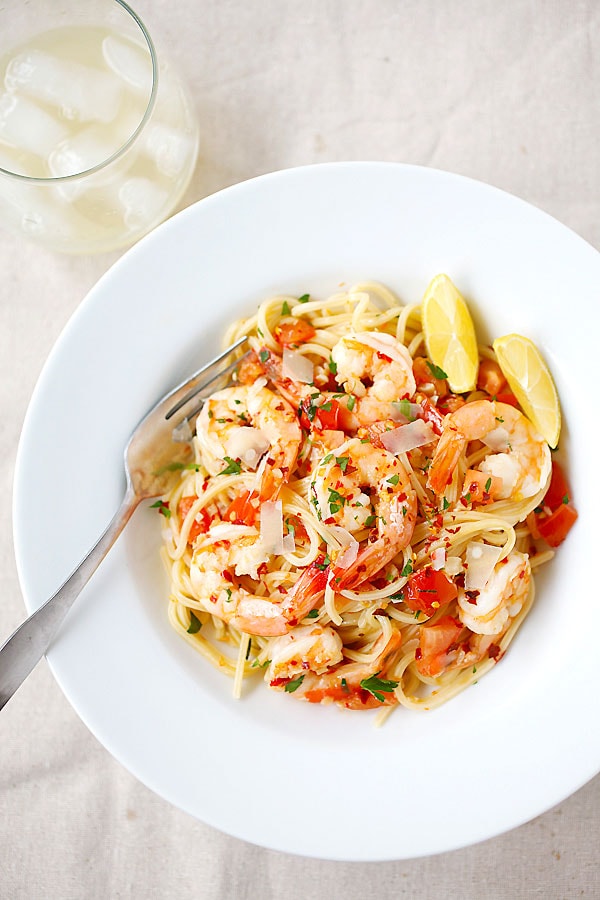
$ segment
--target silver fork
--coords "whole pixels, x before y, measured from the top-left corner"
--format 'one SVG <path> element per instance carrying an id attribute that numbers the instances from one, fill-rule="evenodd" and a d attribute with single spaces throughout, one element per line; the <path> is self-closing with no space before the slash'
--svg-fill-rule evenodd
<path id="1" fill-rule="evenodd" d="M 210 393 L 230 382 L 233 373 L 241 360 L 236 358 L 222 368 L 216 368 L 248 340 L 243 337 L 167 394 L 148 412 L 131 435 L 124 451 L 126 490 L 122 503 L 103 534 L 74 571 L 54 594 L 35 612 L 19 626 L 0 649 L 0 710 L 7 703 L 49 648 L 73 603 L 117 539 L 140 502 L 164 494 L 172 484 L 180 467 L 191 461 L 192 452 L 187 438 L 191 436 L 194 421 L 207 397 L 200 396 L 210 388 Z"/>

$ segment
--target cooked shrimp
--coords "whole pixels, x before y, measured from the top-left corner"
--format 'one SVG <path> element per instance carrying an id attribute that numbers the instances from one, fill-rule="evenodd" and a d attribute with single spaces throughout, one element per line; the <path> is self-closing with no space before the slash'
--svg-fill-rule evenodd
<path id="1" fill-rule="evenodd" d="M 355 333 L 341 338 L 331 351 L 332 360 L 336 368 L 336 380 L 348 394 L 353 394 L 357 398 L 356 413 L 359 423 L 364 425 L 390 416 L 390 403 L 413 396 L 416 388 L 412 359 L 406 347 L 388 333 Z"/>
<path id="2" fill-rule="evenodd" d="M 474 666 L 487 657 L 497 661 L 503 656 L 497 642 L 506 632 L 528 599 L 531 582 L 531 569 L 528 556 L 514 550 L 503 562 L 498 563 L 484 588 L 479 591 L 466 592 L 462 587 L 459 591 L 457 617 L 446 615 L 432 624 L 421 627 L 419 648 L 416 657 L 416 667 L 421 675 L 434 678 L 448 671 Z"/>
<path id="3" fill-rule="evenodd" d="M 496 492 L 499 499 L 511 499 L 517 501 L 533 496 L 547 484 L 551 471 L 550 451 L 546 442 L 522 413 L 510 405 L 491 400 L 480 400 L 466 404 L 447 416 L 444 421 L 442 434 L 435 451 L 429 474 L 428 485 L 436 494 L 443 494 L 453 475 L 462 454 L 470 441 L 480 440 L 493 451 L 478 465 L 479 471 L 502 480 L 502 488 Z"/>
<path id="4" fill-rule="evenodd" d="M 496 565 L 484 588 L 478 592 L 459 590 L 458 601 L 458 617 L 463 624 L 477 635 L 502 635 L 510 623 L 521 610 L 529 594 L 531 578 L 531 569 L 528 556 L 517 551 L 512 551 L 506 558 Z"/>
<path id="5" fill-rule="evenodd" d="M 328 567 L 320 560 L 305 568 L 296 582 L 283 598 L 279 596 L 275 599 L 247 595 L 241 599 L 237 605 L 232 623 L 244 633 L 266 636 L 281 636 L 292 630 L 312 609 L 317 609 L 322 605 L 328 576 Z"/>
<path id="6" fill-rule="evenodd" d="M 239 580 L 245 575 L 256 581 L 259 579 L 259 568 L 268 561 L 270 555 L 263 550 L 258 530 L 251 526 L 216 522 L 195 545 L 190 568 L 190 579 L 195 594 L 207 612 L 247 634 L 270 636 L 284 635 L 293 628 L 312 610 L 322 604 L 328 574 L 326 565 L 320 560 L 305 568 L 299 578 L 286 594 L 277 593 L 274 597 L 256 596 Z"/>
<path id="7" fill-rule="evenodd" d="M 298 685 L 293 692 L 295 696 L 313 703 L 335 703 L 349 709 L 362 709 L 376 708 L 397 703 L 397 699 L 394 693 L 396 682 L 386 679 L 386 674 L 398 657 L 402 640 L 399 632 L 393 631 L 387 641 L 382 633 L 375 644 L 376 655 L 369 663 L 347 662 L 335 665 L 323 674 L 318 674 L 313 671 L 305 671 L 297 677 Z M 291 682 L 289 678 L 267 680 L 271 687 L 283 689 Z"/>
<path id="8" fill-rule="evenodd" d="M 312 625 L 298 626 L 290 633 L 276 638 L 270 646 L 269 651 L 271 659 L 266 675 L 266 680 L 270 682 L 282 678 L 289 679 L 308 670 L 319 675 L 324 673 L 330 668 L 342 661 L 342 642 L 337 632 L 329 626 Z"/>
<path id="9" fill-rule="evenodd" d="M 311 483 L 311 501 L 315 507 L 319 518 L 327 524 L 337 524 L 352 534 L 371 528 L 370 539 L 358 551 L 355 561 L 343 570 L 335 571 L 335 585 L 337 589 L 354 587 L 373 576 L 411 542 L 417 514 L 417 497 L 406 472 L 399 460 L 392 454 L 358 438 L 352 438 L 324 457 L 316 470 Z"/>
<path id="10" fill-rule="evenodd" d="M 267 560 L 260 552 L 258 544 L 258 530 L 249 526 L 219 523 L 211 526 L 207 532 L 196 544 L 190 565 L 190 578 L 195 595 L 202 604 L 205 610 L 225 622 L 230 623 L 234 618 L 237 607 L 242 600 L 251 596 L 248 591 L 239 584 L 239 576 L 246 575 L 258 578 L 257 567 Z"/>
<path id="11" fill-rule="evenodd" d="M 217 475 L 233 464 L 243 470 L 256 470 L 261 460 L 268 457 L 269 465 L 262 480 L 261 499 L 267 499 L 275 496 L 281 484 L 288 480 L 295 466 L 302 436 L 300 427 L 294 411 L 284 399 L 266 387 L 264 379 L 252 385 L 241 385 L 227 388 L 212 395 L 205 403 L 197 422 L 197 438 L 205 467 L 210 475 Z"/>
<path id="12" fill-rule="evenodd" d="M 355 413 L 345 403 L 341 394 L 326 390 L 320 390 L 313 384 L 296 381 L 283 374 L 282 358 L 265 348 L 258 357 L 263 373 L 277 390 L 298 413 L 301 425 L 308 431 L 312 432 L 316 431 L 339 430 L 350 433 L 355 432 L 359 425 L 359 421 Z"/>

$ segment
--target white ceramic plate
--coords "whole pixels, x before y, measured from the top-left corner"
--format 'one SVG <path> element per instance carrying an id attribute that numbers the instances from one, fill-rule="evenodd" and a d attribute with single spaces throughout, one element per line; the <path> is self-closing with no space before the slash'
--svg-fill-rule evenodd
<path id="1" fill-rule="evenodd" d="M 169 629 L 166 614 L 167 583 L 158 558 L 160 525 L 155 511 L 141 509 L 74 607 L 48 658 L 54 674 L 76 711 L 98 739 L 136 777 L 172 803 L 225 832 L 270 848 L 316 857 L 353 860 L 403 859 L 444 851 L 497 835 L 547 810 L 585 783 L 600 769 L 600 722 L 597 715 L 597 642 L 600 614 L 596 585 L 598 482 L 591 462 L 597 449 L 595 313 L 600 272 L 600 255 L 568 229 L 522 201 L 482 184 L 433 170 L 391 164 L 349 163 L 302 168 L 265 176 L 212 195 L 169 221 L 131 250 L 100 280 L 69 323 L 47 362 L 31 402 L 18 455 L 14 516 L 18 565 L 28 610 L 34 610 L 60 584 L 107 524 L 123 492 L 122 449 L 133 426 L 160 394 L 210 357 L 226 324 L 274 292 L 325 294 L 367 277 L 385 282 L 406 301 L 418 301 L 433 274 L 447 271 L 467 298 L 483 339 L 516 330 L 536 340 L 553 370 L 563 402 L 565 423 L 562 441 L 580 517 L 569 539 L 539 580 L 536 605 L 503 661 L 481 682 L 435 713 L 394 712 L 382 729 L 374 728 L 372 715 L 301 703 L 258 684 L 240 702 L 231 699 L 231 685 Z"/>

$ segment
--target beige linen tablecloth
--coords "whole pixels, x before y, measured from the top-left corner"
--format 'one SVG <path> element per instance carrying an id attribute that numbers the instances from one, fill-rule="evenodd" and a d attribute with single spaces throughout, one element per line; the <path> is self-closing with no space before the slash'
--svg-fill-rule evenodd
<path id="1" fill-rule="evenodd" d="M 516 194 L 548 211 L 600 249 L 600 5 L 594 0 L 455 0 L 182 0 L 137 0 L 136 7 L 163 49 L 174 58 L 193 90 L 202 131 L 201 158 L 184 204 L 259 173 L 312 162 L 349 159 L 378 159 L 422 164 L 473 176 Z M 0 899 L 69 900 L 76 898 L 256 898 L 378 900 L 383 897 L 436 898 L 599 897 L 600 778 L 596 778 L 560 805 L 519 829 L 476 846 L 421 860 L 366 865 L 307 860 L 259 848 L 228 837 L 176 810 L 133 779 L 91 736 L 67 703 L 43 662 L 0 715 Z M 13 555 L 10 516 L 13 469 L 20 430 L 32 389 L 54 341 L 74 310 L 118 255 L 73 258 L 56 256 L 0 231 L 0 446 L 5 517 L 0 540 L 0 640 L 8 636 L 24 615 Z M 0 4 L 0 36 L 7 16 L 19 14 L 19 3 Z M 379 798 L 373 798 L 373 821 L 366 826 L 376 829 Z M 457 786 L 457 804 L 469 785 Z"/>

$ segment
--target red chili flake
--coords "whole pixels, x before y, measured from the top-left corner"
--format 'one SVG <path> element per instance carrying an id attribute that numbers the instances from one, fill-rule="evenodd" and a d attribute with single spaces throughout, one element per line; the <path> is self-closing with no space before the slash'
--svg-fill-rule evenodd
<path id="1" fill-rule="evenodd" d="M 465 582 L 465 577 L 464 573 L 459 573 L 459 574 L 455 576 L 455 584 L 460 587 L 464 588 Z"/>
<path id="2" fill-rule="evenodd" d="M 233 577 L 231 573 L 226 569 L 221 572 L 223 578 L 227 581 L 231 583 L 233 583 Z"/>
<path id="3" fill-rule="evenodd" d="M 422 659 L 422 651 L 420 647 L 417 647 L 415 651 L 415 659 L 418 660 Z"/>
<path id="4" fill-rule="evenodd" d="M 271 687 L 277 687 L 285 684 L 289 682 L 291 678 L 285 677 L 278 677 L 269 682 Z"/>
<path id="5" fill-rule="evenodd" d="M 257 574 L 261 576 L 267 574 L 268 572 L 268 568 L 267 563 L 261 563 L 259 567 L 257 569 Z"/>
<path id="6" fill-rule="evenodd" d="M 469 603 L 476 604 L 479 594 L 479 590 L 466 590 L 465 595 Z"/>
<path id="7" fill-rule="evenodd" d="M 492 643 L 488 649 L 488 654 L 489 658 L 498 661 L 498 659 L 501 655 L 501 649 L 498 644 Z"/>

